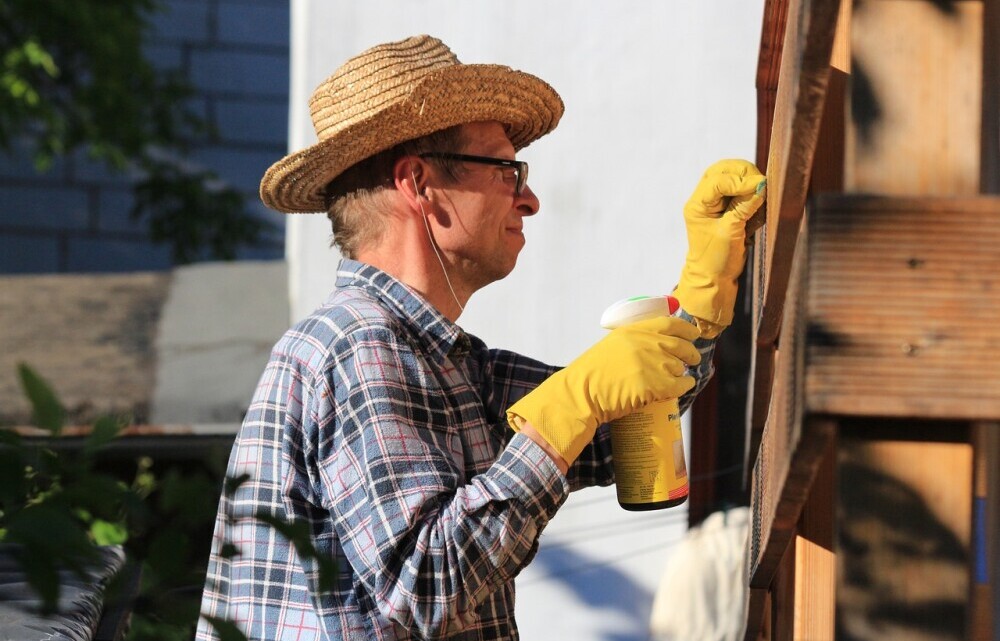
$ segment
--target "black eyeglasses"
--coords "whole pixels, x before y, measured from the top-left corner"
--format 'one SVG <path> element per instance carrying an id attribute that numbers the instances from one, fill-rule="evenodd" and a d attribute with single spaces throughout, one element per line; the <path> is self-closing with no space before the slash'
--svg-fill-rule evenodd
<path id="1" fill-rule="evenodd" d="M 441 152 L 428 152 L 419 154 L 419 158 L 434 158 L 455 160 L 463 162 L 469 162 L 497 166 L 513 169 L 515 176 L 515 195 L 520 195 L 526 185 L 528 174 L 528 164 L 524 161 L 497 158 L 481 156 Z"/>

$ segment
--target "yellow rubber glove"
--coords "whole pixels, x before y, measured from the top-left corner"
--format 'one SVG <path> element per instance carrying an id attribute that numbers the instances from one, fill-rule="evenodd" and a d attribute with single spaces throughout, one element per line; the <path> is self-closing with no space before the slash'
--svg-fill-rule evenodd
<path id="1" fill-rule="evenodd" d="M 738 289 L 737 279 L 742 271 L 745 258 L 745 223 L 764 202 L 766 179 L 752 163 L 742 160 L 723 160 L 714 164 L 706 171 L 684 209 L 689 248 L 679 283 L 673 294 L 679 301 L 682 308 L 697 320 L 703 337 L 714 338 L 732 322 L 734 305 Z"/>
<path id="2" fill-rule="evenodd" d="M 685 364 L 696 365 L 702 358 L 692 343 L 699 331 L 693 324 L 676 317 L 661 317 L 634 323 L 614 329 L 565 368 L 557 372 L 507 410 L 508 423 L 517 432 L 527 421 L 570 465 L 593 438 L 598 425 L 626 415 L 653 401 L 679 397 L 694 386 L 695 380 L 686 374 Z"/>

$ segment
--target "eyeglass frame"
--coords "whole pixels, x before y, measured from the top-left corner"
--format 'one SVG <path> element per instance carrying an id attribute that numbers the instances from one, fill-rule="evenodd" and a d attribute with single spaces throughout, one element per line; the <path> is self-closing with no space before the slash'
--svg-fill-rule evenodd
<path id="1" fill-rule="evenodd" d="M 421 158 L 435 158 L 482 164 L 514 169 L 515 174 L 515 196 L 521 196 L 527 183 L 528 171 L 528 163 L 525 161 L 446 152 L 425 152 L 417 155 Z"/>

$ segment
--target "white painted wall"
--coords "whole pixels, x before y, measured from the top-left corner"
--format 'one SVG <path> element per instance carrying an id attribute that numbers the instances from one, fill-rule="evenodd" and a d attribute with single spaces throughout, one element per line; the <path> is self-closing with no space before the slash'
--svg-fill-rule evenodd
<path id="1" fill-rule="evenodd" d="M 597 322 L 605 305 L 630 295 L 670 292 L 684 260 L 685 241 L 681 209 L 705 167 L 722 157 L 753 157 L 755 136 L 755 74 L 764 0 L 639 1 L 575 0 L 365 0 L 292 0 L 292 68 L 290 149 L 296 150 L 316 142 L 306 106 L 311 90 L 345 60 L 372 45 L 425 32 L 443 39 L 463 62 L 502 63 L 540 76 L 561 93 L 567 109 L 559 128 L 518 155 L 531 163 L 531 185 L 543 204 L 539 215 L 526 220 L 527 245 L 512 276 L 474 295 L 459 323 L 492 346 L 514 349 L 553 363 L 566 363 L 602 335 Z M 636 516 L 618 509 L 612 489 L 599 489 L 572 498 L 548 529 L 539 557 L 519 578 L 518 615 L 523 638 L 644 639 L 651 595 L 672 542 L 683 536 L 685 517 L 682 509 Z M 333 285 L 336 255 L 325 216 L 292 216 L 286 229 L 292 318 L 301 318 L 323 301 Z"/>

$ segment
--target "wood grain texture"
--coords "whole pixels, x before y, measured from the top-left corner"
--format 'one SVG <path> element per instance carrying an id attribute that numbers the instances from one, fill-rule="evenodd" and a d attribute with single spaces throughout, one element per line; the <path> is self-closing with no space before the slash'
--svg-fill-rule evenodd
<path id="1" fill-rule="evenodd" d="M 845 191 L 902 195 L 969 195 L 979 193 L 980 181 L 983 63 L 983 1 L 916 2 L 912 0 L 881 0 L 858 3 L 852 15 L 851 118 L 846 132 Z"/>
<path id="2" fill-rule="evenodd" d="M 767 167 L 768 181 L 768 211 L 762 241 L 766 271 L 756 335 L 757 343 L 771 343 L 777 339 L 792 255 L 804 209 L 806 197 L 825 99 L 831 56 L 840 4 L 839 0 L 792 0 L 789 5 L 781 57 L 781 65 Z"/>
<path id="3" fill-rule="evenodd" d="M 964 641 L 967 637 L 970 584 L 969 540 L 972 503 L 972 449 L 970 443 L 871 439 L 864 425 L 838 442 L 837 556 L 842 572 L 838 574 L 837 593 L 838 634 L 860 641 L 890 639 L 908 641 Z M 898 426 L 896 438 L 907 439 L 906 424 Z"/>
<path id="4" fill-rule="evenodd" d="M 996 479 L 1000 466 L 1000 423 L 982 422 L 973 425 L 974 473 L 973 483 L 974 501 L 972 560 L 973 585 L 970 603 L 970 640 L 975 641 L 993 641 L 996 622 L 994 609 L 995 579 L 991 579 L 991 569 L 997 564 L 996 537 L 988 536 L 988 532 L 998 532 L 997 513 L 1000 502 L 1000 479 Z M 995 605 L 1000 609 L 1000 602 Z"/>
<path id="5" fill-rule="evenodd" d="M 985 0 L 983 10 L 983 65 L 982 100 L 981 172 L 980 191 L 985 194 L 1000 194 L 1000 0 Z"/>
<path id="6" fill-rule="evenodd" d="M 781 559 L 772 586 L 771 641 L 796 641 L 793 635 L 796 605 L 795 596 L 796 546 L 791 545 Z"/>
<path id="7" fill-rule="evenodd" d="M 785 41 L 792 49 L 795 66 L 787 58 L 782 64 L 782 72 L 806 74 L 804 81 L 786 79 L 780 87 L 777 112 L 760 115 L 760 122 L 766 121 L 770 128 L 766 136 L 769 210 L 768 224 L 756 233 L 753 257 L 753 327 L 752 370 L 748 385 L 749 392 L 746 449 L 750 462 L 756 456 L 769 406 L 773 379 L 775 350 L 789 275 L 791 255 L 797 243 L 808 183 L 818 181 L 820 189 L 839 189 L 842 185 L 844 108 L 849 62 L 849 24 L 851 4 L 847 0 L 814 10 L 810 5 L 794 7 L 791 12 L 798 34 L 786 35 Z M 832 31 L 818 35 L 813 29 L 817 20 Z M 769 70 L 778 54 L 768 50 Z M 802 42 L 808 37 L 821 39 L 819 43 Z M 792 104 L 792 100 L 804 87 L 807 91 Z M 762 89 L 761 73 L 758 69 L 758 91 Z M 808 21 L 809 29 L 802 29 L 802 20 Z M 819 158 L 814 152 L 821 145 Z"/>
<path id="8" fill-rule="evenodd" d="M 762 497 L 754 514 L 753 535 L 758 538 L 751 548 L 752 565 L 750 583 L 751 588 L 767 588 L 773 579 L 775 571 L 792 539 L 802 508 L 806 501 L 824 451 L 835 435 L 835 423 L 829 420 L 810 419 L 804 422 L 804 427 L 788 459 L 788 466 L 783 469 L 780 465 L 770 465 L 770 474 L 758 476 L 755 468 L 754 486 L 766 484 L 760 494 L 754 489 L 754 496 Z"/>
<path id="9" fill-rule="evenodd" d="M 761 170 L 766 171 L 769 152 L 775 106 L 780 76 L 782 48 L 785 34 L 788 6 L 788 0 L 766 0 L 764 6 L 761 38 L 755 86 L 757 91 L 757 139 L 756 164 Z M 748 236 L 752 234 L 766 219 L 766 210 L 757 213 L 748 223 Z"/>
<path id="10" fill-rule="evenodd" d="M 774 344 L 754 345 L 752 351 L 751 369 L 748 384 L 749 391 L 746 442 L 747 469 L 751 471 L 755 462 L 760 453 L 760 446 L 771 400 L 771 392 L 773 383 L 776 349 Z"/>
<path id="11" fill-rule="evenodd" d="M 806 412 L 853 416 L 982 419 L 1000 418 L 1000 256 L 1000 198 L 901 198 L 831 195 L 818 198 L 809 218 L 809 259 L 806 302 L 807 368 L 804 387 Z"/>
<path id="12" fill-rule="evenodd" d="M 791 540 L 822 458 L 834 435 L 835 424 L 822 416 L 804 419 L 802 397 L 805 330 L 803 308 L 803 285 L 806 281 L 807 244 L 802 244 L 793 261 L 788 300 L 784 310 L 783 344 L 775 360 L 774 391 L 752 477 L 751 508 L 751 529 L 749 541 L 749 561 L 750 587 L 765 588 L 769 586 Z"/>
<path id="13" fill-rule="evenodd" d="M 786 22 L 780 51 L 772 31 L 763 36 L 758 71 L 758 164 L 766 150 L 769 187 L 767 222 L 755 235 L 753 294 L 755 325 L 746 453 L 753 465 L 749 578 L 753 604 L 773 603 L 772 611 L 749 613 L 767 639 L 832 637 L 832 599 L 837 598 L 837 634 L 846 638 L 965 639 L 967 633 L 1000 641 L 996 628 L 984 624 L 989 596 L 970 582 L 971 447 L 949 429 L 962 420 L 998 426 L 1000 404 L 1000 199 L 977 197 L 978 191 L 1000 193 L 1000 0 L 870 0 L 846 2 L 774 1 L 766 9 Z M 835 498 L 822 495 L 824 454 L 842 425 L 853 417 L 876 417 L 869 427 L 899 432 L 890 443 L 862 443 L 861 467 L 854 449 L 839 464 L 838 512 L 846 515 L 842 528 L 854 540 L 834 556 L 805 531 L 814 518 L 833 517 Z M 799 54 L 827 44 L 839 3 L 839 22 L 827 60 L 812 66 Z M 903 441 L 914 429 L 909 417 L 921 419 L 934 436 L 916 444 Z M 830 584 L 836 564 L 847 577 L 868 579 Z M 1000 574 L 994 561 L 989 579 L 996 584 Z M 825 35 L 813 32 L 826 15 Z M 995 509 L 987 531 L 997 533 Z M 822 195 L 827 192 L 854 192 L 851 196 Z M 748 624 L 746 639 L 757 638 Z M 790 577 L 790 561 L 800 570 Z M 1000 453 L 991 453 L 994 470 Z"/>
<path id="14" fill-rule="evenodd" d="M 770 600 L 768 590 L 764 589 L 748 589 L 747 594 L 748 601 L 746 609 L 747 615 L 746 624 L 744 630 L 744 641 L 754 641 L 770 639 Z"/>
<path id="15" fill-rule="evenodd" d="M 796 608 L 794 638 L 813 641 L 833 641 L 835 633 L 835 605 L 836 571 L 834 509 L 835 461 L 835 441 L 831 440 L 822 456 L 806 502 L 803 507 L 795 542 L 796 573 L 795 584 L 795 596 Z"/>

